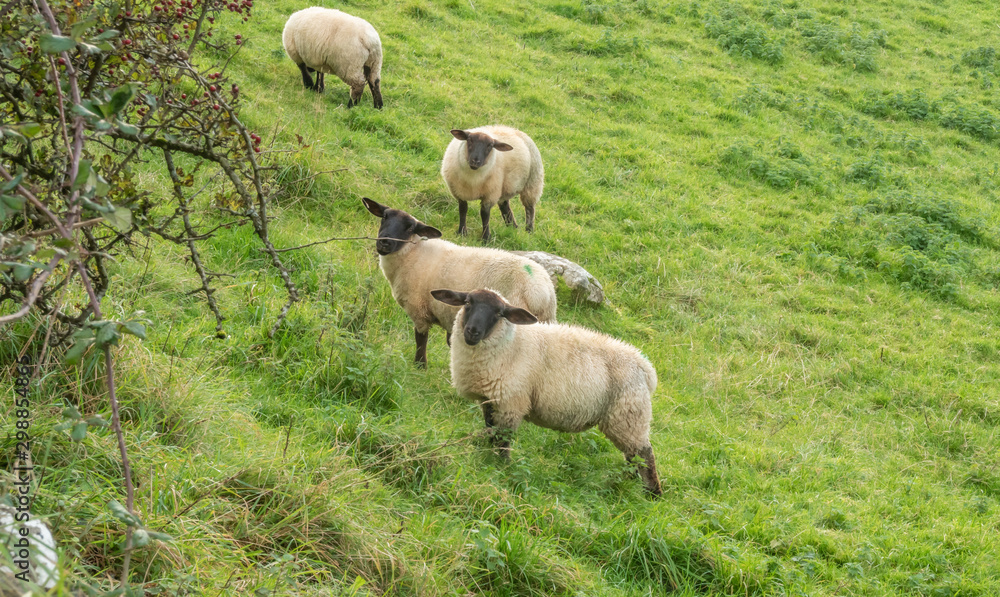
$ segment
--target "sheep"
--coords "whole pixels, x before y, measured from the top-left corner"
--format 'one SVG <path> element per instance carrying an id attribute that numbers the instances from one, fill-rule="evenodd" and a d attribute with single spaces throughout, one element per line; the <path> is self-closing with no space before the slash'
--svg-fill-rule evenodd
<path id="1" fill-rule="evenodd" d="M 524 420 L 546 428 L 567 432 L 581 432 L 596 425 L 631 463 L 636 456 L 643 458 L 639 470 L 647 491 L 660 496 L 661 490 L 649 435 L 652 414 L 651 397 L 657 387 L 657 376 L 653 367 L 637 348 L 610 337 L 581 327 L 557 324 L 528 325 L 539 321 L 527 310 L 513 306 L 494 290 L 482 289 L 466 292 L 437 288 L 430 293 L 436 300 L 461 309 L 455 319 L 452 335 L 458 337 L 451 344 L 451 369 L 452 383 L 460 395 L 480 402 L 486 425 L 502 457 L 509 458 L 510 436 Z"/>
<path id="2" fill-rule="evenodd" d="M 380 78 L 383 56 L 379 35 L 372 25 L 365 20 L 334 9 L 311 7 L 292 13 L 283 30 L 282 40 L 286 54 L 299 67 L 305 88 L 321 92 L 325 89 L 324 73 L 334 74 L 351 87 L 348 108 L 359 104 L 366 82 L 371 89 L 375 109 L 382 109 L 383 103 L 380 88 Z M 317 72 L 315 84 L 311 78 L 309 72 Z"/>
<path id="3" fill-rule="evenodd" d="M 455 129 L 450 131 L 454 138 L 447 147 L 442 163 L 441 174 L 453 195 L 459 202 L 459 235 L 467 234 L 466 219 L 469 201 L 481 200 L 482 242 L 488 241 L 490 237 L 489 219 L 492 207 L 498 204 L 507 225 L 518 227 L 508 201 L 515 195 L 520 195 L 520 200 L 525 209 L 526 229 L 530 234 L 534 229 L 535 207 L 541 196 L 544 184 L 544 170 L 540 153 L 531 138 L 519 130 L 503 126 L 486 126 L 467 130 Z"/>
<path id="4" fill-rule="evenodd" d="M 415 362 L 418 367 L 427 367 L 426 348 L 430 328 L 435 324 L 445 328 L 447 341 L 451 345 L 453 323 L 458 309 L 433 300 L 429 291 L 442 286 L 468 290 L 488 285 L 503 290 L 515 304 L 531 309 L 541 321 L 555 322 L 557 309 L 555 287 L 543 267 L 529 259 L 496 249 L 459 246 L 441 239 L 441 231 L 419 221 L 405 211 L 390 208 L 364 197 L 363 204 L 371 214 L 381 219 L 376 247 L 381 270 L 388 281 L 394 298 L 412 320 L 415 330 L 416 351 Z"/>

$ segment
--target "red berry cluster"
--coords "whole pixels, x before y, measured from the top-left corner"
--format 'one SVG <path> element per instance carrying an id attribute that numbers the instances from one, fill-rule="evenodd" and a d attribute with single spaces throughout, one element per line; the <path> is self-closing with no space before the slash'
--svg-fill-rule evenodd
<path id="1" fill-rule="evenodd" d="M 238 14 L 243 15 L 243 20 L 244 22 L 248 21 L 253 4 L 253 0 L 242 0 L 238 2 L 234 1 L 229 2 L 226 7 L 229 11 Z"/>
<path id="2" fill-rule="evenodd" d="M 260 136 L 259 136 L 254 133 L 250 133 L 250 136 L 254 143 L 253 149 L 255 153 L 260 153 L 260 145 L 262 140 Z"/>

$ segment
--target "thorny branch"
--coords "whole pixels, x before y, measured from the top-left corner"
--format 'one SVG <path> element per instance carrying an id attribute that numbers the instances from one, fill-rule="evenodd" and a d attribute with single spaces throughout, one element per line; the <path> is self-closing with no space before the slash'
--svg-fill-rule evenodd
<path id="1" fill-rule="evenodd" d="M 101 301 L 114 292 L 106 261 L 132 246 L 137 232 L 185 246 L 202 283 L 195 292 L 203 296 L 217 320 L 217 334 L 224 338 L 222 315 L 210 281 L 230 274 L 208 271 L 197 246 L 221 228 L 250 223 L 289 297 L 269 333 L 273 336 L 300 294 L 269 235 L 269 207 L 272 190 L 265 176 L 273 167 L 260 165 L 261 139 L 238 118 L 241 100 L 238 86 L 227 79 L 226 69 L 242 42 L 211 38 L 216 17 L 225 10 L 248 19 L 253 0 L 127 0 L 123 8 L 110 0 L 78 3 L 67 0 L 10 0 L 0 5 L 0 110 L 0 326 L 33 316 L 49 321 L 41 353 L 73 336 L 75 343 L 69 352 L 103 360 L 114 429 L 122 462 L 126 510 L 135 514 L 135 492 L 125 436 L 121 424 L 113 350 L 122 332 L 145 334 L 135 321 L 105 321 Z M 131 168 L 153 149 L 162 154 L 173 193 L 165 200 L 143 188 Z M 234 222 L 199 224 L 194 200 L 209 186 L 217 191 L 214 206 L 236 216 Z M 193 53 L 207 47 L 230 54 L 203 71 L 192 66 Z M 134 528 L 128 524 L 119 583 L 127 588 Z M 202 163 L 211 167 L 198 191 L 191 191 Z M 193 173 L 183 169 L 194 162 Z"/>

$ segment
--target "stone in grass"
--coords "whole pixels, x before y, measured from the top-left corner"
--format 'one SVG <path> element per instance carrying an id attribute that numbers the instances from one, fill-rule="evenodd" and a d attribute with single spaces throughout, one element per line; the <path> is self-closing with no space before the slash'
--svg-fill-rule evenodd
<path id="1" fill-rule="evenodd" d="M 602 285 L 589 272 L 579 265 L 563 257 L 540 251 L 510 251 L 514 254 L 525 257 L 534 261 L 543 267 L 551 277 L 553 284 L 557 284 L 557 277 L 562 277 L 568 287 L 574 290 L 576 295 L 596 304 L 603 304 L 605 300 Z"/>

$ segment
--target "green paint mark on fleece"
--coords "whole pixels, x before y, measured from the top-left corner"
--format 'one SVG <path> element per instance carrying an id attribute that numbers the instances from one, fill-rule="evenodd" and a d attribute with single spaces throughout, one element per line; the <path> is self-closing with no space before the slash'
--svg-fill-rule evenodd
<path id="1" fill-rule="evenodd" d="M 525 264 L 524 267 L 524 268 L 529 275 L 533 277 L 533 272 L 531 267 L 529 264 Z"/>

